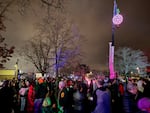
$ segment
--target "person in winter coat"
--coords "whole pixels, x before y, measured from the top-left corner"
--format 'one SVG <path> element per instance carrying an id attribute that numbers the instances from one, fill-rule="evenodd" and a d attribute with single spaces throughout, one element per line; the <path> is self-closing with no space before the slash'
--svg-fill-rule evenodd
<path id="1" fill-rule="evenodd" d="M 87 105 L 86 101 L 86 97 L 83 92 L 83 88 L 82 84 L 78 82 L 78 83 L 75 84 L 75 92 L 73 93 L 74 107 L 74 113 L 87 113 L 86 110 L 87 109 L 86 106 L 87 108 L 86 103 Z"/>
<path id="2" fill-rule="evenodd" d="M 134 83 L 128 83 L 127 86 L 127 90 L 126 90 L 124 95 L 123 98 L 123 107 L 124 113 L 140 113 L 141 111 L 142 110 L 138 109 L 137 103 L 139 99 L 141 99 L 143 96 L 141 92 L 139 90 L 138 92 L 137 85 Z"/>
<path id="3" fill-rule="evenodd" d="M 27 99 L 28 89 L 25 83 L 25 81 L 21 81 L 21 87 L 19 91 L 20 99 L 20 112 L 23 113 L 26 111 L 26 105 Z"/>
<path id="4" fill-rule="evenodd" d="M 13 90 L 12 89 L 9 85 L 9 81 L 7 79 L 3 84 L 2 88 L 0 90 L 0 112 L 3 113 L 11 113 L 12 112 L 12 108 L 13 104 L 12 106 L 13 102 Z"/>
<path id="5" fill-rule="evenodd" d="M 70 97 L 69 95 L 69 91 L 66 87 L 66 83 L 64 81 L 60 81 L 59 83 L 59 87 L 58 100 L 59 111 L 63 112 L 64 113 L 72 113 L 71 109 L 70 108 L 70 103 L 71 105 L 70 100 L 69 96 Z"/>
<path id="6" fill-rule="evenodd" d="M 150 90 L 149 92 L 150 86 L 150 81 L 148 79 L 144 79 L 144 89 L 143 93 L 144 97 L 146 97 L 150 98 Z"/>
<path id="7" fill-rule="evenodd" d="M 38 77 L 37 83 L 35 85 L 35 93 L 34 108 L 34 113 L 42 113 L 42 104 L 45 97 L 48 91 L 46 81 L 45 83 L 44 78 L 40 77 L 39 79 Z"/>
<path id="8" fill-rule="evenodd" d="M 27 113 L 34 113 L 34 103 L 35 95 L 34 86 L 34 82 L 31 82 L 29 86 L 29 88 L 27 96 Z"/>
<path id="9" fill-rule="evenodd" d="M 98 87 L 95 92 L 96 94 L 96 99 L 97 97 L 96 102 L 96 106 L 93 112 L 91 113 L 111 113 L 111 97 L 109 92 L 105 90 L 107 89 L 103 88 L 103 86 L 104 82 L 102 80 L 98 80 L 97 82 L 96 80 L 97 87 Z"/>

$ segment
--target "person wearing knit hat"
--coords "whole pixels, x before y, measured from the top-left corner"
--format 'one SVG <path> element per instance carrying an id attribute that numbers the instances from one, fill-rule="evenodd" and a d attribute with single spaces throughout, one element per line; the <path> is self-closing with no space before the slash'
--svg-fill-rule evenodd
<path id="1" fill-rule="evenodd" d="M 68 93 L 69 95 L 67 88 L 66 87 L 66 83 L 64 81 L 60 81 L 59 83 L 59 87 L 58 100 L 58 107 L 59 111 L 63 112 L 64 113 L 73 113 L 71 112 L 70 111 L 70 102 L 69 104 L 70 100 L 69 102 L 69 97 Z"/>
<path id="2" fill-rule="evenodd" d="M 35 93 L 34 108 L 34 113 L 39 113 L 40 112 L 41 113 L 42 111 L 42 104 L 45 97 L 48 91 L 47 85 L 43 78 L 42 77 L 38 77 L 40 78 L 37 78 L 37 83 L 35 85 Z"/>
<path id="3" fill-rule="evenodd" d="M 65 86 L 65 82 L 64 81 L 60 81 L 59 84 L 59 89 L 62 90 Z"/>
<path id="4" fill-rule="evenodd" d="M 150 113 L 150 98 L 145 97 L 141 98 L 138 102 L 138 108 L 141 110 L 146 112 L 144 113 Z"/>
<path id="5" fill-rule="evenodd" d="M 38 83 L 41 84 L 45 81 L 44 80 L 41 76 L 39 79 L 38 77 Z"/>

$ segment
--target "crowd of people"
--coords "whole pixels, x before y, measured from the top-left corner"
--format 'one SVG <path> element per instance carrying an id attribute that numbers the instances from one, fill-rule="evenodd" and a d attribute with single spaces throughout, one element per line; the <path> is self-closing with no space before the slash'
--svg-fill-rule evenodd
<path id="1" fill-rule="evenodd" d="M 17 80 L 19 79 L 6 80 L 4 81 L 0 90 L 0 113 L 150 113 L 150 91 L 149 93 L 150 85 L 150 80 L 143 78 L 138 79 L 134 79 L 128 78 L 124 79 L 121 77 L 114 79 L 110 79 L 106 76 L 100 77 L 102 76 L 97 76 L 91 79 L 79 78 L 75 80 L 68 78 L 53 78 L 49 77 L 45 78 L 43 77 L 39 77 L 35 79 L 26 79 Z"/>

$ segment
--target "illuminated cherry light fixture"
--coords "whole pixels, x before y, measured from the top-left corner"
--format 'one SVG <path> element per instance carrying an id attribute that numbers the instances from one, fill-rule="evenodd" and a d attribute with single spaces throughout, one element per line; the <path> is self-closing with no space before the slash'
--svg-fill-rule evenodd
<path id="1" fill-rule="evenodd" d="M 119 25 L 123 22 L 123 16 L 120 14 L 116 14 L 112 19 L 113 24 L 118 26 Z"/>

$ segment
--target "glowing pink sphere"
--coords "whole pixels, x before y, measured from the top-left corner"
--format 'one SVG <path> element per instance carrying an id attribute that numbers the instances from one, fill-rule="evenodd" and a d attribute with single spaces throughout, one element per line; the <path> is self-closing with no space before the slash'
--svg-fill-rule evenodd
<path id="1" fill-rule="evenodd" d="M 120 25 L 123 21 L 123 16 L 120 14 L 116 14 L 118 15 L 115 15 L 112 19 L 113 24 L 116 25 Z"/>

